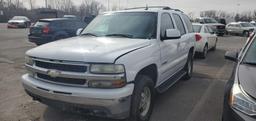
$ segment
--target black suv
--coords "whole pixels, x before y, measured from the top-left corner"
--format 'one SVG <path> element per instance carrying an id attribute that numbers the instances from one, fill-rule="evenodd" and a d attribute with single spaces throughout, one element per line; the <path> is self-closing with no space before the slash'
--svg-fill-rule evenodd
<path id="1" fill-rule="evenodd" d="M 75 19 L 59 18 L 53 18 L 51 19 L 42 19 L 38 21 L 30 28 L 30 32 L 28 36 L 30 42 L 32 42 L 36 44 L 36 45 L 40 45 L 43 44 L 57 40 L 66 38 L 76 36 L 76 33 L 79 28 L 84 28 L 86 25 L 87 24 L 83 22 Z"/>

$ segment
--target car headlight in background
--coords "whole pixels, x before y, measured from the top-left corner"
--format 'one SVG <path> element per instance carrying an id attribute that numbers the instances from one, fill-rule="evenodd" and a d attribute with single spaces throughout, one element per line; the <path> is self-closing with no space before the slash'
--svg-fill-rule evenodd
<path id="1" fill-rule="evenodd" d="M 248 115 L 252 116 L 256 115 L 256 103 L 251 99 L 250 98 L 242 89 L 239 84 L 234 83 L 233 88 L 232 87 L 231 93 L 229 98 L 229 102 L 232 108 L 236 109 Z"/>
<path id="2" fill-rule="evenodd" d="M 31 57 L 27 56 L 25 56 L 25 64 L 32 66 L 34 63 L 33 59 Z"/>
<path id="3" fill-rule="evenodd" d="M 92 64 L 90 67 L 90 71 L 91 73 L 102 74 L 117 74 L 124 73 L 125 71 L 124 67 L 123 65 L 115 64 Z"/>

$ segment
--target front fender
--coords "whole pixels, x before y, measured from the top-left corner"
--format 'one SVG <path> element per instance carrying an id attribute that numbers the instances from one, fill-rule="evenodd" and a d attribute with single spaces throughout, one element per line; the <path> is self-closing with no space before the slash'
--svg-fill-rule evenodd
<path id="1" fill-rule="evenodd" d="M 116 64 L 124 64 L 125 66 L 127 82 L 131 82 L 135 80 L 135 78 L 139 71 L 148 66 L 152 64 L 156 64 L 158 68 L 160 65 L 160 49 L 158 45 L 156 44 L 152 44 L 148 46 L 131 52 L 124 55 L 117 60 L 116 59 Z"/>

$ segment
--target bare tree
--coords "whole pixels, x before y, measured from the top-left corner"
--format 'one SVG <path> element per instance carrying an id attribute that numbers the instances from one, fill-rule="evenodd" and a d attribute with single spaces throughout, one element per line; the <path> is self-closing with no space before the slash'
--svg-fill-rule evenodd
<path id="1" fill-rule="evenodd" d="M 35 0 L 28 0 L 30 7 L 31 11 L 33 8 L 34 10 Z"/>

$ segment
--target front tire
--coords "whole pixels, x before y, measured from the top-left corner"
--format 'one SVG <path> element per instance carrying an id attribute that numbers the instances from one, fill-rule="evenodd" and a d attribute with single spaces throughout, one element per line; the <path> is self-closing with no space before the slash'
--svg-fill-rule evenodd
<path id="1" fill-rule="evenodd" d="M 244 37 L 249 37 L 250 34 L 249 31 L 244 31 L 243 34 Z"/>
<path id="2" fill-rule="evenodd" d="M 129 117 L 128 121 L 149 121 L 152 111 L 153 107 L 154 95 L 155 95 L 154 84 L 152 80 L 152 79 L 147 76 L 143 75 L 138 75 L 135 80 L 135 86 L 132 98 L 130 118 Z"/>

